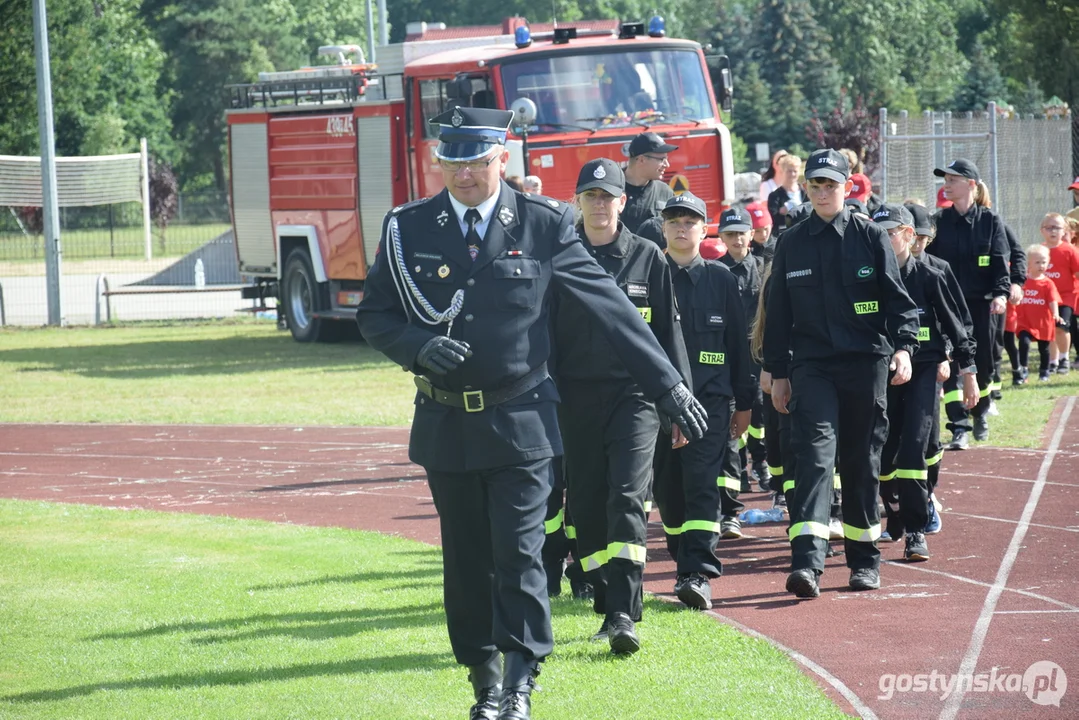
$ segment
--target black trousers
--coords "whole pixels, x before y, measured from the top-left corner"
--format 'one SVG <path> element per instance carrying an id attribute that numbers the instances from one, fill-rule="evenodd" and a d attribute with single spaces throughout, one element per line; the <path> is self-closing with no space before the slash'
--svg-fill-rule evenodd
<path id="1" fill-rule="evenodd" d="M 881 528 L 877 501 L 881 452 L 888 426 L 885 410 L 889 358 L 868 356 L 850 356 L 824 361 L 797 361 L 791 365 L 790 380 L 792 395 L 789 405 L 791 432 L 791 451 L 795 461 L 795 483 L 788 506 L 791 521 L 792 569 L 823 570 L 829 535 L 828 523 L 835 473 L 837 450 L 842 481 L 842 510 L 847 565 L 852 569 L 879 567 L 879 551 L 876 544 Z"/>
<path id="2" fill-rule="evenodd" d="M 732 402 L 726 397 L 699 398 L 708 413 L 708 431 L 702 439 L 677 449 L 671 449 L 671 435 L 661 432 L 656 446 L 654 484 L 655 496 L 662 519 L 668 552 L 677 565 L 677 574 L 700 573 L 711 579 L 722 575 L 722 565 L 715 551 L 720 535 L 720 522 L 726 513 L 722 498 L 730 496 L 729 481 L 740 482 L 724 473 L 730 453 L 729 430 Z"/>
<path id="3" fill-rule="evenodd" d="M 772 480 L 772 490 L 778 492 L 789 493 L 794 487 L 793 459 L 790 452 L 790 426 L 789 415 L 782 414 L 775 410 L 770 394 L 763 394 L 764 438 L 767 450 L 768 465 Z"/>
<path id="4" fill-rule="evenodd" d="M 560 386 L 559 422 L 563 438 L 567 491 L 567 504 L 573 518 L 581 564 L 588 582 L 594 586 L 594 611 L 608 616 L 622 611 L 636 621 L 640 619 L 643 609 L 643 572 L 646 556 L 646 518 L 644 503 L 650 488 L 654 453 L 659 423 L 654 407 L 634 385 L 623 382 L 603 383 L 564 382 Z"/>
<path id="5" fill-rule="evenodd" d="M 948 417 L 947 428 L 953 432 L 957 430 L 970 431 L 973 427 L 971 416 L 980 417 L 987 412 L 990 401 L 990 386 L 995 369 L 994 359 L 1001 352 L 997 349 L 998 335 L 996 331 L 996 322 L 989 313 L 991 300 L 966 298 L 973 324 L 974 336 L 977 344 L 975 362 L 977 369 L 977 382 L 980 393 L 979 403 L 969 411 L 964 408 L 962 394 L 959 385 L 959 366 L 953 361 L 949 378 L 944 384 L 946 413 Z M 1003 344 L 1003 320 L 1000 320 L 999 342 Z"/>
<path id="6" fill-rule="evenodd" d="M 1006 314 L 999 315 L 991 315 L 990 318 L 993 345 L 992 349 L 993 371 L 991 378 L 990 391 L 1000 391 L 1002 386 L 1000 373 L 1004 349 L 1005 336 Z"/>
<path id="7" fill-rule="evenodd" d="M 937 398 L 937 409 L 932 415 L 932 423 L 926 451 L 927 477 L 927 488 L 930 495 L 934 492 L 939 480 L 940 467 L 943 456 L 943 446 L 940 440 L 940 421 L 939 400 L 943 383 L 937 382 L 934 391 Z"/>
<path id="8" fill-rule="evenodd" d="M 571 516 L 565 502 L 564 457 L 558 456 L 552 462 L 554 479 L 551 493 L 548 499 L 544 521 L 545 536 L 542 553 L 543 565 L 559 564 L 568 559 L 571 553 L 576 562 L 577 556 L 576 533 Z M 567 576 L 573 577 L 575 567 L 579 573 L 579 567 L 575 561 L 571 566 L 566 569 Z"/>
<path id="9" fill-rule="evenodd" d="M 928 475 L 927 454 L 934 417 L 939 415 L 939 401 L 936 378 L 937 368 L 935 363 L 914 363 L 911 381 L 902 385 L 888 385 L 887 392 L 888 435 L 881 455 L 880 496 L 891 512 L 898 514 L 905 529 L 909 532 L 922 530 L 928 522 Z"/>
<path id="10" fill-rule="evenodd" d="M 545 574 L 539 559 L 544 539 L 543 518 L 553 479 L 550 457 L 513 466 L 465 473 L 427 471 L 429 486 L 440 521 L 444 569 L 444 600 L 451 646 L 458 663 L 469 666 L 487 663 L 496 653 L 521 652 L 527 658 L 542 659 L 552 652 L 553 640 Z"/>
<path id="11" fill-rule="evenodd" d="M 1039 371 L 1044 373 L 1048 371 L 1050 359 L 1050 341 L 1035 340 L 1031 334 L 1025 330 L 1019 332 L 1018 337 L 1019 342 L 1018 347 L 1018 358 L 1021 367 L 1028 367 L 1029 353 L 1030 346 L 1032 342 L 1036 342 L 1039 354 Z"/>

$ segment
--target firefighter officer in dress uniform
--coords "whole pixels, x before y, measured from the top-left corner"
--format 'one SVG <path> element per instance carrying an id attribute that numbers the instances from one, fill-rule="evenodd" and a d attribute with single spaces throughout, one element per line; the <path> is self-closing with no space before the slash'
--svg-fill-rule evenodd
<path id="1" fill-rule="evenodd" d="M 440 131 L 436 152 L 446 189 L 433 197 L 395 208 L 385 219 L 378 253 L 369 273 L 356 318 L 366 342 L 415 375 L 417 391 L 408 458 L 424 468 L 440 522 L 444 567 L 444 597 L 450 641 L 457 662 L 468 667 L 475 698 L 471 720 L 520 720 L 531 717 L 531 692 L 540 662 L 551 652 L 553 641 L 544 572 L 540 560 L 545 505 L 552 483 L 552 458 L 562 453 L 556 417 L 557 391 L 545 368 L 550 349 L 549 296 L 557 286 L 576 298 L 608 338 L 646 396 L 692 439 L 704 435 L 707 415 L 689 391 L 632 303 L 584 248 L 575 234 L 569 206 L 547 198 L 520 194 L 500 180 L 509 156 L 504 144 L 513 113 L 493 109 L 455 108 L 432 119 Z"/>
<path id="2" fill-rule="evenodd" d="M 879 589 L 879 549 L 880 521 L 877 501 L 881 452 L 887 431 L 886 392 L 890 368 L 894 373 L 891 384 L 903 384 L 911 378 L 911 357 L 918 345 L 918 309 L 904 288 L 886 230 L 853 214 L 843 201 L 851 186 L 847 158 L 833 149 L 816 150 L 807 161 L 806 176 L 813 213 L 784 234 L 777 247 L 768 288 L 767 314 L 763 342 L 764 367 L 772 376 L 772 400 L 777 411 L 791 415 L 791 450 L 794 461 L 795 484 L 789 502 L 792 569 L 785 588 L 800 598 L 817 597 L 829 539 L 829 510 L 837 452 L 842 483 L 843 530 L 851 590 Z"/>
<path id="3" fill-rule="evenodd" d="M 629 160 L 625 170 L 627 202 L 621 216 L 621 221 L 630 232 L 635 233 L 644 222 L 660 216 L 667 202 L 674 194 L 670 187 L 663 182 L 663 173 L 670 165 L 667 155 L 678 147 L 665 142 L 658 134 L 651 132 L 638 134 L 630 143 L 628 149 Z"/>
<path id="4" fill-rule="evenodd" d="M 602 330 L 600 321 L 587 317 L 580 304 L 590 302 L 560 289 L 555 296 L 554 347 L 557 384 L 562 400 L 558 415 L 565 452 L 567 504 L 574 522 L 581 565 L 594 592 L 594 611 L 605 618 L 595 638 L 607 640 L 613 653 L 632 654 L 641 646 L 635 627 L 643 612 L 643 577 L 647 537 L 646 497 L 649 491 L 659 422 L 653 405 L 623 364 L 619 351 Z M 682 378 L 690 379 L 690 369 L 680 329 L 669 265 L 656 245 L 629 232 L 618 217 L 626 202 L 624 173 L 614 161 L 602 157 L 585 163 L 579 172 L 575 200 L 581 210 L 577 232 L 588 251 L 611 276 L 638 310 Z"/>

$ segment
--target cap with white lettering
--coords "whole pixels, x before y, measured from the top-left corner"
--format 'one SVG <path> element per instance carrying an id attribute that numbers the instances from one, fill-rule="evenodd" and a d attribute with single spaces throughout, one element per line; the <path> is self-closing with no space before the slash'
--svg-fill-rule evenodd
<path id="1" fill-rule="evenodd" d="M 829 148 L 815 151 L 811 154 L 805 165 L 805 179 L 823 178 L 833 180 L 840 183 L 845 183 L 850 175 L 849 165 L 845 156 L 835 150 Z"/>

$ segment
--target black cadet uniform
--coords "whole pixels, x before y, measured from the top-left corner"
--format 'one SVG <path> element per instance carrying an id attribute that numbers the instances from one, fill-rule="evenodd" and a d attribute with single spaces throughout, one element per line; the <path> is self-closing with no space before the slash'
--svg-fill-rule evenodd
<path id="1" fill-rule="evenodd" d="M 917 306 L 919 318 L 919 349 L 913 359 L 911 381 L 901 385 L 889 385 L 887 411 L 890 430 L 881 457 L 880 494 L 889 517 L 889 533 L 895 542 L 903 530 L 908 534 L 923 532 L 928 522 L 928 468 L 926 460 L 933 419 L 939 416 L 939 397 L 936 378 L 938 365 L 948 359 L 948 347 L 960 368 L 970 368 L 974 359 L 974 342 L 964 324 L 961 311 L 953 297 L 945 273 L 910 254 L 900 271 L 905 289 Z M 902 206 L 882 205 L 873 218 L 884 229 L 904 226 L 914 227 L 914 217 Z"/>
<path id="2" fill-rule="evenodd" d="M 698 257 L 682 268 L 668 256 L 682 321 L 683 335 L 690 362 L 694 393 L 709 411 L 709 429 L 702 440 L 672 450 L 670 433 L 661 433 L 656 450 L 655 492 L 661 515 L 669 553 L 677 564 L 676 593 L 686 604 L 699 609 L 710 607 L 710 591 L 701 587 L 696 598 L 686 580 L 720 577 L 723 566 L 714 551 L 721 532 L 721 522 L 726 513 L 723 495 L 732 492 L 737 497 L 738 477 L 729 475 L 727 457 L 730 452 L 730 423 L 732 407 L 742 411 L 752 408 L 753 384 L 743 305 L 736 278 L 720 263 Z M 688 192 L 668 202 L 667 208 L 688 207 L 704 219 L 705 203 Z"/>
<path id="3" fill-rule="evenodd" d="M 944 274 L 951 301 L 958 312 L 967 336 L 973 340 L 973 326 L 969 311 L 957 280 L 948 263 L 934 255 L 924 252 L 918 258 Z M 943 456 L 943 445 L 940 441 L 940 417 L 939 412 L 932 416 L 932 422 L 926 454 L 926 460 L 928 473 L 927 482 L 928 492 L 932 495 L 938 483 L 941 463 Z M 914 218 L 916 235 L 935 236 L 935 226 L 928 210 L 920 205 L 905 205 Z M 938 397 L 941 393 L 943 383 L 937 382 Z M 948 357 L 951 358 L 951 348 L 948 344 Z"/>
<path id="4" fill-rule="evenodd" d="M 1007 313 L 991 316 L 993 329 L 993 358 L 994 368 L 990 386 L 990 397 L 994 400 L 1002 398 L 1001 368 L 1004 346 L 1004 336 Z M 1017 285 L 1022 289 L 1026 280 L 1026 253 L 1013 229 L 1007 223 L 1003 223 L 1009 253 L 1008 264 L 1010 285 Z"/>
<path id="5" fill-rule="evenodd" d="M 624 366 L 620 350 L 608 340 L 597 321 L 587 315 L 581 305 L 591 301 L 560 291 L 555 295 L 554 326 L 556 378 L 560 394 L 559 421 L 565 452 L 567 506 L 573 518 L 580 561 L 594 592 L 594 610 L 608 621 L 617 613 L 625 613 L 634 623 L 641 619 L 644 568 L 647 542 L 645 502 L 648 493 L 659 421 L 653 405 Z M 688 380 L 689 370 L 671 284 L 671 274 L 662 252 L 652 243 L 634 235 L 620 223 L 615 241 L 598 247 L 589 244 L 583 225 L 576 229 L 583 245 L 632 302 L 679 373 Z M 606 158 L 587 162 L 582 168 L 576 192 L 598 188 L 611 195 L 620 194 L 624 185 L 621 168 Z"/>
<path id="6" fill-rule="evenodd" d="M 751 460 L 758 479 L 767 482 L 768 476 L 765 472 L 767 457 L 766 453 L 763 396 L 759 386 L 760 366 L 751 362 L 751 374 L 754 390 L 751 420 L 744 437 L 732 439 L 736 446 L 738 478 L 745 477 L 747 462 Z M 737 280 L 744 311 L 747 332 L 752 325 L 760 298 L 760 290 L 764 269 L 764 258 L 748 253 L 742 261 L 737 262 L 729 252 L 720 257 L 718 261 L 728 267 Z M 751 221 L 735 210 L 728 210 L 721 217 L 719 232 L 724 232 L 745 227 L 752 231 Z"/>
<path id="7" fill-rule="evenodd" d="M 625 193 L 627 197 L 627 202 L 620 216 L 620 220 L 631 233 L 637 233 L 639 227 L 649 219 L 659 217 L 668 200 L 674 196 L 672 189 L 660 180 L 651 180 L 643 185 L 636 185 L 626 182 Z M 628 154 L 631 159 L 643 154 L 666 154 L 677 149 L 677 146 L 666 143 L 657 133 L 645 132 L 636 136 L 629 144 Z"/>
<path id="8" fill-rule="evenodd" d="M 977 349 L 976 359 L 978 384 L 981 396 L 977 405 L 969 412 L 963 407 L 958 384 L 958 366 L 953 364 L 951 377 L 944 384 L 948 429 L 963 437 L 972 429 L 971 416 L 983 423 L 988 407 L 993 364 L 994 333 L 990 310 L 991 301 L 996 297 L 1008 298 L 1010 291 L 1008 264 L 1009 250 L 1003 222 L 993 211 L 974 203 L 964 216 L 952 207 L 946 208 L 938 215 L 936 239 L 925 251 L 948 262 L 958 281 L 972 318 Z M 957 160 L 944 169 L 936 169 L 933 173 L 941 177 L 950 173 L 977 180 L 979 176 L 976 167 L 968 161 Z M 953 434 L 953 447 L 958 439 Z"/>
<path id="9" fill-rule="evenodd" d="M 829 536 L 828 521 L 837 450 L 843 486 L 842 509 L 847 564 L 852 570 L 852 589 L 879 587 L 879 511 L 877 503 L 881 451 L 887 430 L 885 407 L 889 362 L 896 350 L 907 350 L 912 356 L 917 346 L 917 309 L 904 289 L 886 231 L 856 216 L 845 206 L 832 220 L 826 222 L 816 213 L 787 231 L 776 250 L 768 292 L 768 316 L 764 332 L 764 367 L 777 379 L 790 379 L 791 450 L 795 461 L 795 483 L 789 505 L 793 572 L 788 579 L 788 589 L 800 596 L 816 596 L 816 575 L 823 571 Z M 807 164 L 806 179 L 821 177 L 844 182 L 849 175 L 846 158 L 832 149 L 813 152 Z"/>
<path id="10" fill-rule="evenodd" d="M 544 197 L 521 195 L 500 181 L 484 237 L 468 242 L 460 224 L 476 210 L 459 215 L 446 189 L 431 199 L 416 201 L 389 212 L 356 317 L 369 344 L 417 376 L 416 408 L 410 436 L 409 459 L 425 468 L 441 527 L 444 565 L 444 600 L 451 643 L 457 662 L 470 667 L 478 717 L 493 717 L 492 696 L 501 696 L 504 718 L 527 718 L 532 679 L 553 645 L 545 578 L 540 559 L 545 505 L 552 483 L 551 458 L 562 453 L 557 423 L 558 393 L 544 366 L 550 350 L 548 299 L 556 286 L 586 303 L 581 304 L 608 336 L 647 397 L 657 399 L 673 418 L 698 435 L 700 412 L 635 307 L 586 251 L 574 234 L 569 206 Z M 504 143 L 512 112 L 458 107 L 440 116 L 439 159 L 461 162 L 481 159 Z M 459 313 L 451 320 L 438 312 L 444 307 Z M 478 245 L 475 260 L 469 254 L 470 244 Z M 499 653 L 505 653 L 505 668 L 500 670 Z M 467 236 L 479 234 L 471 222 Z"/>

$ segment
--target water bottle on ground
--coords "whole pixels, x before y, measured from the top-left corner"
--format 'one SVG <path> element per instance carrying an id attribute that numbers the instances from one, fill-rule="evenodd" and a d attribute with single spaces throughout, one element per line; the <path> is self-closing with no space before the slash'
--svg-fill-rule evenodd
<path id="1" fill-rule="evenodd" d="M 194 283 L 195 287 L 201 289 L 205 287 L 206 283 L 204 264 L 201 258 L 198 258 L 194 266 Z"/>
<path id="2" fill-rule="evenodd" d="M 767 510 L 763 510 L 756 508 L 752 508 L 743 512 L 739 516 L 740 521 L 744 524 L 759 524 L 769 522 L 777 522 L 784 520 L 784 514 L 782 508 L 772 508 Z"/>

